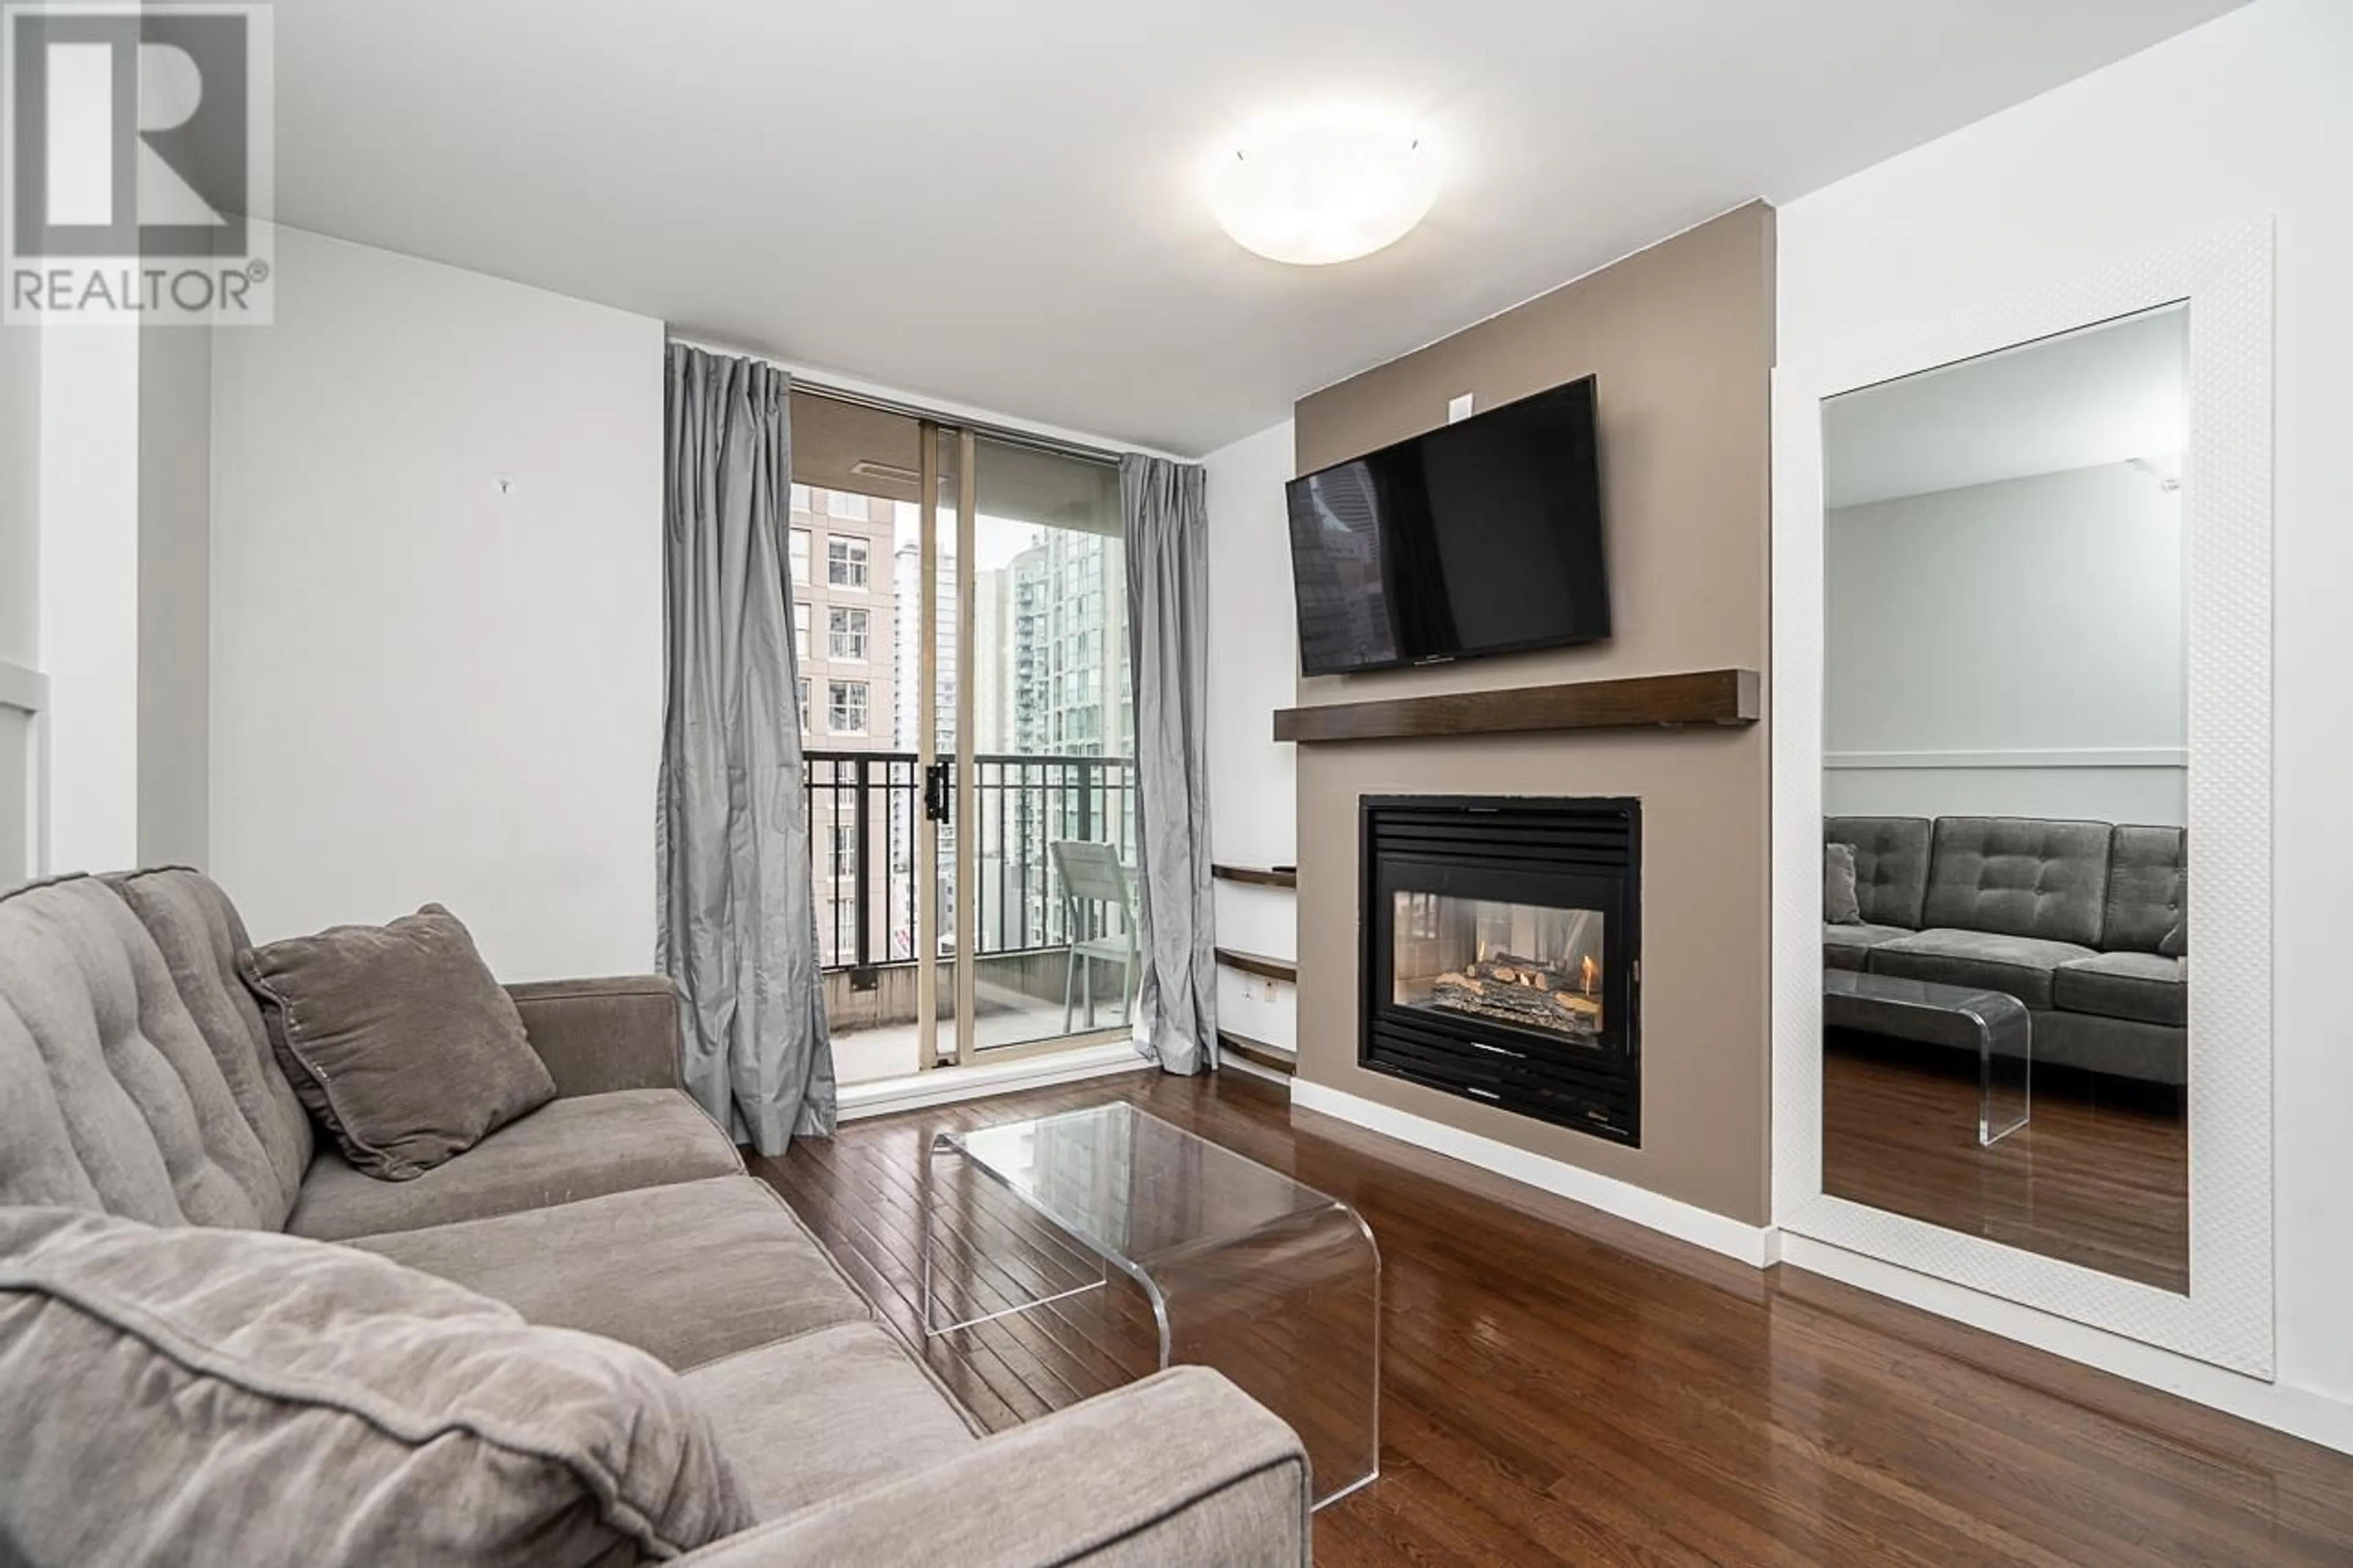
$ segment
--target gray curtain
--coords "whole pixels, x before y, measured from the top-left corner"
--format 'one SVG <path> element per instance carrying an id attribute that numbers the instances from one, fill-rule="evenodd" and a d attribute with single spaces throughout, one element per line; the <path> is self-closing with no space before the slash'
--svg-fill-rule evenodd
<path id="1" fill-rule="evenodd" d="M 1172 1073 L 1191 1074 L 1217 1066 L 1216 992 L 1207 770 L 1207 552 L 1206 474 L 1201 467 L 1130 454 L 1120 465 L 1140 803 L 1136 865 L 1145 942 L 1139 1003 L 1143 1052 Z"/>
<path id="2" fill-rule="evenodd" d="M 836 1080 L 818 964 L 809 829 L 804 792 L 787 538 L 789 502 L 788 376 L 775 367 L 675 344 L 669 351 L 666 407 L 665 552 L 667 705 L 659 785 L 657 965 L 681 990 L 686 1086 L 714 1117 L 765 1154 L 783 1153 L 791 1136 L 828 1134 L 836 1124 Z"/>

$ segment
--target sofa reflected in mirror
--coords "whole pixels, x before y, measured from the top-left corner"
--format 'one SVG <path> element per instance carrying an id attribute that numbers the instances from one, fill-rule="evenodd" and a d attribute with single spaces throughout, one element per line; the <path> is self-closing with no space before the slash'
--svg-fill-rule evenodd
<path id="1" fill-rule="evenodd" d="M 1823 1185 L 1839 1196 L 2166 1289 L 2188 1287 L 2186 832 L 2174 827 L 2015 817 L 1844 817 L 1825 819 L 1824 967 Z"/>

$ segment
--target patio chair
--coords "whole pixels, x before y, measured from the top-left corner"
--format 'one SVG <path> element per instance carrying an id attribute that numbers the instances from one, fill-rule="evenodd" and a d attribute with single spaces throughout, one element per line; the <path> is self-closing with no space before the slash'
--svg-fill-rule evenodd
<path id="1" fill-rule="evenodd" d="M 1114 845 L 1088 841 L 1059 841 L 1051 845 L 1051 853 L 1060 881 L 1069 942 L 1065 989 L 1064 1034 L 1071 1032 L 1075 995 L 1082 1002 L 1088 1029 L 1096 1027 L 1096 1000 L 1092 981 L 1094 962 L 1117 963 L 1122 968 L 1120 1015 L 1123 1026 L 1130 1022 L 1138 953 L 1137 923 L 1127 877 Z M 1118 932 L 1109 933 L 1111 910 L 1118 911 Z"/>

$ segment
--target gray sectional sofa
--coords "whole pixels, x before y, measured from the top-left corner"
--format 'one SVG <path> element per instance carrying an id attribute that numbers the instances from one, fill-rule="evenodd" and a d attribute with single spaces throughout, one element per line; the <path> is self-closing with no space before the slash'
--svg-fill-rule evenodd
<path id="1" fill-rule="evenodd" d="M 1825 842 L 1852 847 L 1860 922 L 1824 924 L 1824 959 L 1831 967 L 1989 989 L 2015 996 L 2031 1010 L 2034 1059 L 2165 1085 L 2187 1083 L 2187 955 L 2183 941 L 2187 837 L 2181 828 L 2032 818 L 1842 816 L 1825 820 Z"/>
<path id="2" fill-rule="evenodd" d="M 761 1522 L 681 1559 L 713 1568 L 856 1563 L 1303 1563 L 1308 1556 L 1307 1465 L 1290 1429 L 1212 1372 L 1181 1367 L 995 1436 L 986 1436 L 874 1312 L 824 1249 L 677 1082 L 677 998 L 659 978 L 519 984 L 510 989 L 559 1097 L 417 1179 L 394 1184 L 361 1174 L 314 1131 L 280 1070 L 233 959 L 248 940 L 236 909 L 205 876 L 170 868 L 110 877 L 70 877 L 0 892 L 0 1204 L 92 1209 L 155 1225 L 278 1230 L 367 1250 L 511 1303 L 530 1321 L 604 1334 L 640 1347 L 678 1371 L 712 1421 Z M 39 1411 L 11 1409 L 0 1422 L 40 1421 Z"/>

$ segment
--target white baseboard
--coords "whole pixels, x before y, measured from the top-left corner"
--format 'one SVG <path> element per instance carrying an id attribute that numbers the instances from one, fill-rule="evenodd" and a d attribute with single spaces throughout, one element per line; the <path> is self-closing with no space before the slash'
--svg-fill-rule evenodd
<path id="1" fill-rule="evenodd" d="M 2297 1386 L 2262 1381 L 1808 1237 L 1784 1232 L 1781 1237 L 1781 1261 L 1941 1316 L 2339 1451 L 2353 1454 L 2353 1405 Z"/>
<path id="2" fill-rule="evenodd" d="M 1776 1260 L 1778 1232 L 1752 1226 L 1608 1176 L 1320 1084 L 1296 1079 L 1291 1087 L 1293 1106 L 1314 1110 L 1605 1212 L 1760 1268 Z"/>
<path id="3" fill-rule="evenodd" d="M 1010 1061 L 942 1068 L 930 1072 L 843 1086 L 839 1094 L 839 1119 L 844 1122 L 1028 1089 L 1047 1087 L 1131 1071 L 1157 1070 L 1128 1041 L 1121 1040 L 1069 1051 L 1025 1057 Z"/>

